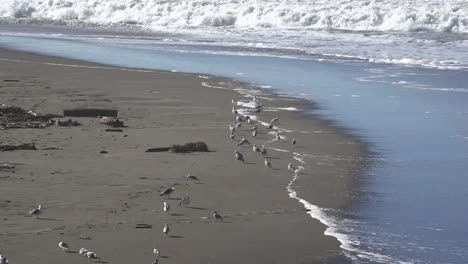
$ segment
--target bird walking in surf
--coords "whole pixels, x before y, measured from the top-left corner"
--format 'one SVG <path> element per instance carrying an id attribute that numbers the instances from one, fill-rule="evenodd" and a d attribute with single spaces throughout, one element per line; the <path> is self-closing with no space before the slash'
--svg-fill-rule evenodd
<path id="1" fill-rule="evenodd" d="M 35 215 L 37 219 L 38 217 L 39 219 L 39 217 L 42 213 L 42 205 L 38 205 L 38 207 L 29 211 L 30 216 L 31 215 Z"/>
<path id="2" fill-rule="evenodd" d="M 258 146 L 254 144 L 252 149 L 253 149 L 254 152 L 261 152 L 261 150 Z"/>
<path id="3" fill-rule="evenodd" d="M 265 166 L 270 167 L 272 167 L 272 165 L 269 159 L 265 158 Z"/>
<path id="4" fill-rule="evenodd" d="M 186 181 L 199 181 L 199 178 L 196 176 L 189 174 L 186 176 Z"/>

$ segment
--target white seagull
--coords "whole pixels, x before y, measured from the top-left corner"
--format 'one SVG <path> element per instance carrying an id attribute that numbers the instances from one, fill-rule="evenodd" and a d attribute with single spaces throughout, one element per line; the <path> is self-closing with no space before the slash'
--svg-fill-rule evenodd
<path id="1" fill-rule="evenodd" d="M 237 103 L 235 99 L 233 98 L 232 97 L 232 101 L 231 101 L 233 105 L 236 105 Z"/>
<path id="2" fill-rule="evenodd" d="M 163 191 L 160 193 L 160 196 L 166 195 L 168 198 L 170 195 L 175 189 L 174 187 L 170 187 L 168 188 L 167 188 Z"/>
<path id="3" fill-rule="evenodd" d="M 232 109 L 232 113 L 236 115 L 238 114 L 238 112 L 234 106 Z"/>
<path id="4" fill-rule="evenodd" d="M 253 130 L 252 135 L 254 137 L 256 137 L 257 133 L 257 130 Z"/>
<path id="5" fill-rule="evenodd" d="M 32 210 L 31 209 L 29 213 L 30 215 L 34 215 L 38 218 L 39 216 L 42 212 L 42 205 L 38 205 L 38 207 Z"/>
<path id="6" fill-rule="evenodd" d="M 235 123 L 235 124 L 237 128 L 241 128 L 242 126 L 242 124 L 240 123 Z"/>
<path id="7" fill-rule="evenodd" d="M 167 225 L 166 223 L 163 229 L 163 233 L 167 235 L 168 235 L 168 234 L 170 230 L 168 223 Z"/>
<path id="8" fill-rule="evenodd" d="M 295 170 L 295 169 L 292 164 L 292 162 L 288 164 L 288 170 L 289 170 L 294 172 Z"/>
<path id="9" fill-rule="evenodd" d="M 170 208 L 170 205 L 166 202 L 164 202 L 164 204 L 163 208 L 164 212 L 169 212 Z"/>
<path id="10" fill-rule="evenodd" d="M 199 178 L 193 175 L 189 174 L 186 176 L 186 180 L 189 181 L 199 181 Z"/>
<path id="11" fill-rule="evenodd" d="M 265 159 L 265 166 L 270 167 L 272 167 L 271 163 L 266 157 Z"/>
<path id="12" fill-rule="evenodd" d="M 60 243 L 58 244 L 60 249 L 64 251 L 68 251 L 69 250 L 69 246 L 64 242 L 60 241 L 62 242 L 58 242 Z"/>
<path id="13" fill-rule="evenodd" d="M 253 123 L 252 119 L 248 118 L 250 119 L 247 120 L 248 124 L 252 124 Z"/>
<path id="14" fill-rule="evenodd" d="M 153 251 L 153 252 L 158 258 L 160 256 L 160 252 L 158 248 L 154 248 Z"/>
<path id="15" fill-rule="evenodd" d="M 233 134 L 236 132 L 236 128 L 235 125 L 231 124 L 230 123 L 229 130 L 230 128 L 230 133 Z"/>
<path id="16" fill-rule="evenodd" d="M 8 264 L 9 263 L 7 257 L 3 256 L 5 255 L 0 255 L 0 264 Z"/>
<path id="17" fill-rule="evenodd" d="M 85 248 L 81 248 L 79 251 L 80 256 L 81 255 L 84 255 L 88 252 L 90 251 Z"/>

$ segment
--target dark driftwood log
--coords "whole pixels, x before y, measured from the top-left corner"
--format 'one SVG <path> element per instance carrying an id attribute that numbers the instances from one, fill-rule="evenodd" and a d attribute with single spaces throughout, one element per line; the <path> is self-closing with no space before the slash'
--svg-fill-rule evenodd
<path id="1" fill-rule="evenodd" d="M 107 109 L 87 108 L 79 108 L 75 109 L 67 109 L 63 110 L 64 116 L 77 117 L 96 117 L 100 116 L 117 117 L 118 113 L 118 110 L 111 109 Z"/>
<path id="2" fill-rule="evenodd" d="M 106 132 L 123 132 L 123 130 L 121 129 L 109 128 L 111 129 L 105 129 Z"/>
<path id="3" fill-rule="evenodd" d="M 181 145 L 172 145 L 170 149 L 169 150 L 170 152 L 179 153 L 199 152 L 209 152 L 207 144 L 203 142 L 196 142 L 194 143 L 188 143 Z"/>

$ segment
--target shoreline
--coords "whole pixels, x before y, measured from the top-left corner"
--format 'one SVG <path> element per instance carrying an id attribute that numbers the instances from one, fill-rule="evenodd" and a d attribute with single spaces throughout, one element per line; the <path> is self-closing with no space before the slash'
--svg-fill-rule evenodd
<path id="1" fill-rule="evenodd" d="M 171 262 L 183 263 L 193 260 L 217 263 L 233 263 L 239 261 L 250 263 L 263 262 L 297 262 L 304 261 L 321 262 L 325 259 L 339 258 L 343 262 L 337 241 L 323 234 L 324 226 L 315 220 L 311 220 L 298 202 L 289 198 L 284 190 L 293 176 L 286 171 L 287 155 L 280 152 L 274 152 L 273 162 L 278 164 L 279 172 L 265 171 L 265 167 L 251 152 L 250 148 L 239 148 L 248 158 L 252 158 L 257 164 L 239 169 L 233 159 L 232 150 L 236 145 L 228 139 L 228 126 L 233 120 L 230 110 L 230 97 L 239 98 L 238 91 L 224 89 L 218 91 L 201 86 L 202 79 L 196 74 L 134 69 L 126 71 L 119 67 L 89 68 L 99 64 L 12 51 L 0 50 L 1 58 L 7 57 L 34 60 L 40 63 L 51 61 L 55 63 L 74 63 L 88 66 L 71 68 L 58 65 L 44 65 L 44 69 L 35 69 L 34 65 L 24 65 L 20 62 L 0 61 L 2 77 L 21 73 L 20 83 L 24 80 L 49 91 L 40 91 L 40 96 L 9 90 L 16 95 L 9 94 L 3 103 L 28 108 L 35 108 L 42 113 L 50 112 L 55 113 L 65 106 L 61 101 L 73 98 L 68 104 L 76 105 L 117 106 L 125 122 L 129 124 L 127 141 L 121 146 L 118 139 L 99 130 L 100 125 L 85 119 L 85 134 L 98 133 L 98 138 L 82 137 L 76 128 L 67 128 L 64 132 L 79 138 L 75 144 L 64 144 L 66 139 L 58 140 L 56 144 L 63 144 L 63 150 L 59 151 L 59 161 L 64 162 L 63 174 L 71 176 L 78 174 L 83 177 L 83 164 L 73 164 L 79 157 L 98 151 L 95 146 L 104 140 L 108 148 L 117 150 L 117 154 L 110 153 L 106 158 L 113 161 L 104 161 L 99 154 L 93 159 L 85 158 L 95 170 L 103 174 L 103 181 L 110 180 L 116 175 L 129 186 L 118 195 L 104 191 L 105 195 L 98 200 L 107 210 L 122 207 L 107 200 L 125 197 L 124 193 L 130 191 L 138 193 L 132 209 L 118 211 L 117 216 L 123 219 L 124 231 L 122 235 L 110 232 L 120 225 L 103 219 L 99 207 L 89 211 L 82 209 L 90 219 L 98 219 L 101 241 L 123 241 L 136 238 L 133 230 L 129 228 L 130 223 L 157 218 L 163 221 L 174 222 L 191 237 L 165 241 L 172 246 L 181 247 L 191 256 L 182 257 L 175 251 L 171 252 Z M 291 106 L 291 101 L 300 104 L 299 111 L 265 112 L 259 115 L 266 120 L 276 115 L 282 120 L 287 120 L 286 127 L 310 133 L 293 133 L 305 150 L 312 150 L 321 154 L 346 153 L 357 158 L 357 164 L 360 158 L 368 155 L 361 141 L 350 136 L 343 130 L 305 113 L 314 104 L 307 100 L 281 96 L 270 90 L 260 96 L 273 100 L 261 102 L 278 108 Z M 174 160 L 195 164 L 199 174 L 209 178 L 202 186 L 196 186 L 204 194 L 197 198 L 204 207 L 219 208 L 221 213 L 231 212 L 227 219 L 230 223 L 216 224 L 213 231 L 211 222 L 207 223 L 200 219 L 211 212 L 183 212 L 183 217 L 167 217 L 159 212 L 163 200 L 153 196 L 159 184 L 181 184 L 181 178 L 185 175 L 184 169 L 171 166 Z M 330 177 L 357 166 L 356 164 L 337 163 L 338 169 L 328 166 L 319 169 L 314 184 L 301 185 L 312 189 L 297 191 L 307 196 L 307 200 L 321 207 L 339 209 L 347 206 L 344 192 L 356 182 L 348 175 L 347 179 L 330 179 Z M 182 138 L 197 139 L 201 137 L 213 141 L 214 154 L 160 154 L 150 155 L 142 153 L 142 146 L 148 145 L 147 140 L 159 142 L 178 141 Z M 152 182 L 143 185 L 135 184 L 136 179 L 121 172 L 128 172 L 129 168 L 121 164 L 109 171 L 105 164 L 125 161 L 129 159 L 139 165 L 135 170 L 134 174 L 144 174 Z M 17 134 L 10 134 L 11 130 L 6 130 L 7 138 L 11 141 L 34 138 L 38 136 L 47 137 L 44 132 L 53 128 L 38 130 L 26 129 Z M 12 163 L 19 159 L 27 165 L 33 159 L 44 159 L 55 164 L 55 158 L 11 152 L 6 155 Z M 7 206 L 8 222 L 17 217 L 20 211 L 27 211 L 28 206 L 35 206 L 32 201 L 26 202 L 22 196 L 15 193 L 16 199 L 23 201 L 13 210 Z M 194 242 L 208 248 L 225 245 L 230 248 L 220 247 L 220 255 L 208 257 L 189 247 Z M 57 243 L 51 241 L 63 236 L 51 232 L 44 236 L 52 243 L 44 245 L 45 251 L 57 255 L 57 261 L 77 261 L 47 248 Z M 97 241 L 104 260 L 114 263 L 121 263 L 122 256 L 111 261 L 113 257 L 109 250 L 123 250 L 115 246 L 108 248 Z M 246 260 L 241 256 L 235 256 L 229 251 L 246 250 L 250 244 L 259 250 L 252 259 Z M 44 184 L 50 184 L 46 165 L 35 164 L 42 169 L 36 174 L 33 167 L 27 168 Z M 21 243 L 20 237 L 25 238 L 31 236 L 9 224 L 0 234 L 14 232 L 17 246 Z M 231 196 L 228 203 L 212 201 L 217 197 L 204 193 L 213 187 L 221 189 L 215 193 Z M 151 244 L 143 249 L 135 246 L 149 241 L 145 238 L 130 244 L 133 251 L 147 255 L 151 250 Z M 145 170 L 149 167 L 154 169 L 155 162 L 166 170 L 163 176 L 155 178 Z M 21 183 L 8 181 L 7 187 L 2 186 L 0 191 L 7 194 L 20 187 Z M 77 231 L 67 225 L 65 236 L 76 242 Z M 230 82 L 237 85 L 235 80 L 211 76 L 209 80 L 218 83 Z M 72 217 L 65 212 L 69 206 L 59 210 L 49 209 L 61 218 Z M 15 255 L 6 251 L 20 252 L 20 247 L 7 246 L 3 253 L 11 258 Z M 239 236 L 237 230 L 247 229 L 256 238 Z M 217 179 L 211 169 L 221 170 L 229 175 Z M 61 183 L 71 190 L 77 189 L 77 182 Z M 58 189 L 49 199 L 60 205 Z M 148 196 L 157 201 L 152 214 L 148 213 L 148 208 L 152 203 Z M 229 235 L 231 241 L 219 240 L 218 232 Z M 157 237 L 161 237 L 159 225 L 150 231 Z M 248 177 L 239 178 L 245 174 L 262 177 L 253 181 Z M 96 180 L 86 176 L 82 180 L 86 185 Z M 0 239 L 5 245 L 12 237 L 2 235 Z M 39 251 L 35 256 L 40 258 L 39 263 L 47 263 Z M 71 199 L 68 203 L 80 207 L 84 205 Z M 265 141 L 272 137 L 263 130 L 262 136 Z M 77 229 L 81 230 L 82 222 L 75 220 Z M 193 229 L 203 230 L 203 239 Z M 84 204 L 91 206 L 96 201 L 86 200 Z M 189 221 L 197 228 L 179 223 Z M 84 191 L 91 195 L 97 191 L 94 186 L 91 191 Z M 277 241 L 278 245 L 267 245 L 270 240 Z M 308 116 L 309 123 L 304 125 L 304 114 Z M 30 191 L 40 190 L 39 186 L 31 186 Z M 11 67 L 15 69 L 15 73 L 5 73 Z M 187 86 L 194 90 L 193 94 L 188 94 Z M 353 144 L 335 144 L 344 140 Z M 271 256 L 264 256 L 265 249 L 270 251 Z M 150 87 L 160 87 L 148 94 Z M 326 131 L 314 135 L 309 131 Z M 132 210 L 139 218 L 127 214 Z M 278 233 L 279 229 L 286 229 L 287 233 Z M 162 139 L 153 139 L 154 132 Z M 259 187 L 264 197 L 258 197 Z M 157 86 L 163 78 L 163 87 Z M 244 130 L 242 136 L 251 136 Z M 63 153 L 67 147 L 72 153 Z M 88 227 L 84 233 L 89 233 L 92 228 Z M 154 162 L 150 157 L 162 159 Z M 214 160 L 221 164 L 209 164 Z M 252 200 L 255 206 L 248 208 Z M 321 238 L 309 237 L 321 234 Z M 31 260 L 26 256 L 22 262 Z M 256 92 L 266 92 L 256 88 Z M 301 228 L 312 229 L 306 232 Z M 97 90 L 91 89 L 92 83 Z M 91 80 L 82 80 L 83 76 Z M 295 243 L 293 249 L 289 243 Z M 128 90 L 129 85 L 135 90 Z M 28 130 L 33 135 L 25 134 Z M 265 215 L 271 216 L 262 220 Z M 294 208 L 290 212 L 286 208 Z M 212 169 L 201 168 L 205 166 Z"/>

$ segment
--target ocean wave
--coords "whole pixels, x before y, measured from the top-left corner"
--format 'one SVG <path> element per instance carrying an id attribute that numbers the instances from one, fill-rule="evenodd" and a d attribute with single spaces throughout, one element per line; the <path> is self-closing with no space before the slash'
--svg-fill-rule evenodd
<path id="1" fill-rule="evenodd" d="M 223 0 L 184 0 L 178 1 L 156 0 L 110 0 L 106 1 L 96 0 L 3 0 L 0 6 L 0 17 L 9 20 L 23 20 L 56 21 L 67 23 L 88 23 L 105 25 L 114 23 L 137 25 L 152 28 L 227 27 L 245 28 L 316 29 L 327 29 L 361 31 L 415 31 L 468 32 L 468 6 L 465 0 L 449 0 L 445 1 L 437 0 L 406 0 L 394 1 L 372 0 L 367 1 L 337 0 L 296 1 L 282 0 L 277 1 L 263 0 L 241 0 L 237 1 Z"/>

